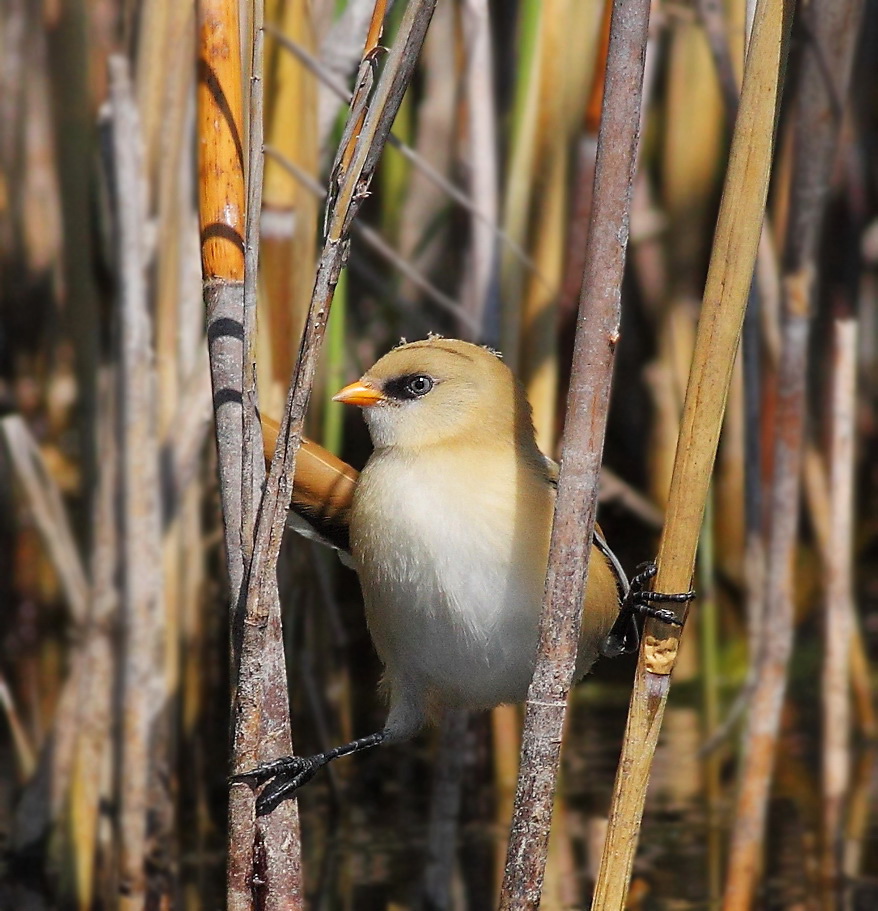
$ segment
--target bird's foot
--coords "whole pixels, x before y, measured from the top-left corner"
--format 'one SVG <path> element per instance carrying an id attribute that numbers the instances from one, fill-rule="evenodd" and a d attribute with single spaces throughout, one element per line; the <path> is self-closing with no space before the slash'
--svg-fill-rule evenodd
<path id="1" fill-rule="evenodd" d="M 648 617 L 673 626 L 682 627 L 684 622 L 673 610 L 654 606 L 659 603 L 687 603 L 695 598 L 695 592 L 675 593 L 653 592 L 646 587 L 657 574 L 657 565 L 653 562 L 648 562 L 640 565 L 631 581 L 629 590 L 622 603 L 619 615 L 613 627 L 601 646 L 601 651 L 607 658 L 637 652 L 640 642 L 640 630 L 636 620 L 637 616 Z"/>
<path id="2" fill-rule="evenodd" d="M 337 758 L 379 745 L 389 737 L 387 730 L 382 730 L 318 754 L 307 757 L 290 756 L 262 764 L 249 771 L 230 776 L 230 783 L 243 782 L 255 787 L 265 785 L 256 802 L 256 813 L 260 816 L 270 813 L 284 800 L 290 797 L 302 786 L 312 779 L 321 768 Z"/>
<path id="3" fill-rule="evenodd" d="M 255 787 L 265 785 L 256 802 L 256 815 L 261 816 L 270 813 L 284 800 L 290 797 L 301 787 L 313 778 L 319 770 L 329 761 L 324 753 L 308 757 L 290 756 L 262 764 L 248 771 L 230 776 L 230 783 L 243 782 Z"/>

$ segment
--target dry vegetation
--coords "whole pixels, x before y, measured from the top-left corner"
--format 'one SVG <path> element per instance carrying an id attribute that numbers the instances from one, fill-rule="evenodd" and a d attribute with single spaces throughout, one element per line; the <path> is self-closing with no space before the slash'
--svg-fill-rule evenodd
<path id="1" fill-rule="evenodd" d="M 878 647 L 878 4 L 876 0 L 620 2 L 616 20 L 604 0 L 265 0 L 0 0 L 0 909 L 445 909 L 528 908 L 621 907 L 842 909 L 878 907 L 878 795 L 873 698 Z M 558 568 L 582 559 L 594 514 L 587 451 L 605 446 L 598 519 L 628 569 L 659 552 L 661 588 L 700 592 L 682 639 L 650 624 L 640 660 L 605 661 L 564 708 L 576 611 L 547 612 L 543 654 L 526 717 L 523 774 L 515 800 L 522 712 L 511 706 L 474 719 L 455 714 L 420 741 L 341 761 L 269 816 L 253 819 L 253 792 L 226 777 L 292 749 L 308 754 L 376 729 L 384 712 L 355 577 L 328 551 L 282 530 L 302 432 L 359 468 L 369 452 L 364 427 L 328 398 L 397 340 L 434 331 L 497 346 L 528 388 L 541 448 L 564 458 L 549 591 L 555 609 L 580 602 Z M 257 406 L 281 423 L 276 456 L 266 473 Z M 558 736 L 567 719 L 558 790 Z"/>

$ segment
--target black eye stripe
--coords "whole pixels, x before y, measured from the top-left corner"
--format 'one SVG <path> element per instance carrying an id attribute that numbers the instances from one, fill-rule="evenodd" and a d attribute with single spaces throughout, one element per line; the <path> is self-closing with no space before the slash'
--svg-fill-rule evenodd
<path id="1" fill-rule="evenodd" d="M 435 383 L 432 377 L 425 374 L 407 374 L 388 380 L 383 387 L 383 392 L 387 397 L 398 400 L 413 400 L 427 394 L 433 387 Z"/>

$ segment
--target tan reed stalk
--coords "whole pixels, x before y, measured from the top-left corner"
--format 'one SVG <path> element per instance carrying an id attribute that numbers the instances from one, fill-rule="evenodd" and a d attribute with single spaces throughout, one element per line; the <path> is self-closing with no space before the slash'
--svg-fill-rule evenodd
<path id="1" fill-rule="evenodd" d="M 619 332 L 621 291 L 639 127 L 644 55 L 648 32 L 649 4 L 620 1 L 614 4 L 596 169 L 595 189 L 567 409 L 561 468 L 540 626 L 539 649 L 526 705 L 521 761 L 500 906 L 505 911 L 538 907 L 541 895 L 567 699 L 575 662 L 594 522 L 612 365 Z"/>
<path id="2" fill-rule="evenodd" d="M 254 0 L 250 5 L 251 40 L 249 73 L 247 199 L 243 324 L 243 422 L 241 499 L 241 536 L 246 578 L 252 564 L 256 516 L 265 476 L 256 375 L 257 289 L 263 185 L 264 105 L 264 6 L 262 0 Z M 234 635 L 239 637 L 237 675 L 234 680 L 232 752 L 231 765 L 233 773 L 293 752 L 279 591 L 276 575 L 266 584 L 261 622 L 253 623 L 245 610 L 246 584 L 236 609 Z M 244 839 L 229 838 L 229 873 L 227 881 L 231 898 L 268 911 L 296 911 L 304 906 L 298 805 L 291 801 L 271 815 L 253 818 L 252 790 L 233 785 L 230 790 L 229 812 L 230 828 L 247 835 Z"/>
<path id="3" fill-rule="evenodd" d="M 145 224 L 147 216 L 145 182 L 139 122 L 126 58 L 117 55 L 110 59 L 110 96 L 117 211 L 120 286 L 121 450 L 120 473 L 124 537 L 122 547 L 122 574 L 123 660 L 121 670 L 123 706 L 119 786 L 120 814 L 120 908 L 138 911 L 146 906 L 149 888 L 145 864 L 150 849 L 147 813 L 152 805 L 158 757 L 156 750 L 160 720 L 167 699 L 164 687 L 163 597 L 156 386 L 152 329 L 147 298 Z"/>
<path id="4" fill-rule="evenodd" d="M 758 245 L 771 165 L 775 118 L 779 100 L 786 20 L 783 0 L 759 0 L 738 117 L 710 263 L 680 433 L 664 531 L 659 548 L 657 591 L 686 591 L 691 583 L 699 534 Z M 679 642 L 679 631 L 650 620 L 646 626 L 632 694 L 624 743 L 614 790 L 608 830 L 592 907 L 606 911 L 624 906 L 637 843 L 651 764 L 658 738 Z"/>
<path id="5" fill-rule="evenodd" d="M 796 547 L 805 413 L 809 325 L 817 272 L 817 243 L 822 229 L 824 205 L 838 141 L 840 122 L 840 100 L 847 98 L 861 0 L 851 0 L 828 7 L 809 7 L 800 14 L 807 17 L 803 55 L 794 125 L 795 142 L 791 149 L 792 178 L 789 195 L 784 262 L 782 350 L 778 373 L 773 462 L 765 594 L 766 614 L 762 630 L 762 650 L 746 734 L 746 751 L 741 773 L 723 911 L 744 911 L 751 906 L 762 852 L 768 796 L 772 776 L 793 637 L 794 557 Z"/>
<path id="6" fill-rule="evenodd" d="M 829 460 L 831 499 L 831 563 L 828 568 L 825 602 L 825 647 L 822 679 L 823 701 L 822 787 L 823 793 L 823 879 L 824 908 L 837 907 L 842 887 L 844 831 L 847 795 L 851 772 L 851 749 L 850 662 L 854 611 L 853 562 L 857 325 L 853 317 L 834 320 L 832 338 L 832 376 L 828 418 L 830 427 Z"/>

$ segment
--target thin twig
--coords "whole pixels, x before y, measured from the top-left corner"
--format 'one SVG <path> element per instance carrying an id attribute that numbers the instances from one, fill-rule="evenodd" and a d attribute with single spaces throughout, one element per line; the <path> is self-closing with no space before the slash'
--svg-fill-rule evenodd
<path id="1" fill-rule="evenodd" d="M 521 760 L 500 905 L 503 911 L 538 907 L 545 867 L 567 697 L 575 665 L 595 514 L 613 361 L 621 316 L 620 304 L 640 118 L 640 107 L 650 3 L 619 0 L 614 4 L 590 228 L 565 425 L 561 467 L 540 628 L 539 651 L 526 705 Z"/>

